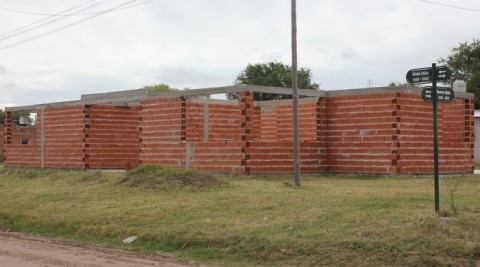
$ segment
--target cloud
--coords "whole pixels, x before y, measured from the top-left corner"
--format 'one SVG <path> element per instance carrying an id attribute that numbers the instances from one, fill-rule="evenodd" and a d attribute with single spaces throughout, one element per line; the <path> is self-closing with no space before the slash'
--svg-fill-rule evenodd
<path id="1" fill-rule="evenodd" d="M 2 83 L 4 84 L 0 84 L 0 87 L 5 88 L 11 88 L 16 87 L 15 83 Z"/>
<path id="2" fill-rule="evenodd" d="M 199 88 L 230 85 L 247 64 L 275 60 L 291 64 L 291 43 L 290 6 L 288 1 L 261 0 L 213 0 L 200 3 L 196 0 L 157 1 L 116 12 L 112 12 L 39 39 L 7 50 L 0 51 L 0 101 L 22 105 L 78 99 L 81 94 L 133 89 L 152 84 L 163 82 L 177 88 Z M 298 23 L 298 66 L 310 68 L 315 81 L 327 89 L 341 89 L 365 87 L 368 80 L 373 80 L 375 85 L 383 85 L 391 81 L 403 81 L 408 69 L 430 65 L 439 58 L 447 56 L 453 47 L 478 35 L 478 13 L 460 11 L 426 4 L 419 1 L 392 1 L 376 0 L 366 1 L 304 0 L 297 3 Z M 31 0 L 15 1 L 16 9 L 47 12 L 67 9 L 72 5 L 69 1 L 53 0 L 41 3 Z M 29 23 L 24 17 L 6 12 L 2 17 L 0 33 L 9 31 Z M 449 23 L 446 18 L 455 17 L 455 23 Z M 59 27 L 65 25 L 59 22 L 49 26 Z M 80 18 L 73 17 L 68 20 L 72 22 Z M 41 19 L 31 16 L 31 21 Z M 43 33 L 37 30 L 31 35 Z"/>
<path id="3" fill-rule="evenodd" d="M 202 69 L 193 67 L 183 66 L 172 68 L 162 68 L 158 70 L 158 74 L 155 76 L 158 81 L 154 83 L 164 82 L 180 89 L 188 87 L 193 89 L 201 87 L 216 86 L 220 86 L 231 85 L 233 81 L 236 76 L 228 75 L 232 72 L 228 70 L 228 66 L 223 72 L 215 71 L 210 71 L 207 69 Z"/>
<path id="4" fill-rule="evenodd" d="M 347 60 L 357 58 L 359 55 L 359 53 L 355 50 L 351 48 L 344 48 L 339 56 L 343 59 Z"/>

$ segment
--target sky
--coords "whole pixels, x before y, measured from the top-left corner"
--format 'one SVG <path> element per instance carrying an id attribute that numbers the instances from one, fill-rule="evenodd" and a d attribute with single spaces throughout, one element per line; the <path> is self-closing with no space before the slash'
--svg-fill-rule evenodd
<path id="1" fill-rule="evenodd" d="M 82 0 L 8 0 L 0 2 L 0 107 L 29 105 L 74 100 L 85 94 L 136 89 L 159 83 L 165 83 L 176 88 L 203 88 L 233 85 L 236 77 L 247 65 L 275 60 L 291 65 L 291 0 Z M 479 38 L 480 12 L 480 0 L 297 0 L 298 48 L 298 66 L 311 69 L 313 81 L 319 83 L 324 90 L 346 89 L 384 86 L 391 82 L 405 82 L 405 74 L 409 69 L 427 67 L 451 53 L 451 49 L 464 42 Z"/>

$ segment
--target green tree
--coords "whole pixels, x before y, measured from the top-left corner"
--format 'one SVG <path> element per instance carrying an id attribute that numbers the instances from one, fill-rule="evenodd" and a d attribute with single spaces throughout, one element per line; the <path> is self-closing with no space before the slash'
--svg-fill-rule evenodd
<path id="1" fill-rule="evenodd" d="M 236 77 L 235 84 L 244 84 L 279 87 L 290 88 L 292 87 L 292 71 L 291 66 L 275 61 L 269 61 L 271 62 L 252 64 L 248 64 L 246 68 Z M 316 90 L 320 88 L 319 84 L 312 82 L 311 70 L 307 68 L 300 68 L 298 71 L 298 87 L 304 89 L 312 89 Z M 284 99 L 289 99 L 292 97 L 288 95 L 282 95 L 263 93 L 254 93 L 254 100 L 258 101 Z M 228 93 L 227 98 L 232 100 L 237 99 L 237 95 L 233 93 Z"/>
<path id="2" fill-rule="evenodd" d="M 151 93 L 168 92 L 177 91 L 179 90 L 168 85 L 163 83 L 160 83 L 158 84 L 148 86 L 144 86 L 143 88 L 148 90 Z"/>
<path id="3" fill-rule="evenodd" d="M 13 121 L 17 123 L 20 121 L 20 117 L 26 117 L 27 119 L 27 124 L 31 124 L 33 123 L 33 119 L 29 116 L 31 116 L 31 113 L 29 112 L 20 111 L 18 112 L 13 112 L 12 117 Z M 0 124 L 4 124 L 5 113 L 1 108 L 0 111 Z"/>
<path id="4" fill-rule="evenodd" d="M 405 83 L 397 82 L 392 82 L 394 81 L 390 82 L 387 86 L 388 87 L 413 87 L 413 85 L 406 82 Z"/>
<path id="5" fill-rule="evenodd" d="M 475 107 L 480 109 L 480 40 L 474 38 L 472 42 L 468 42 L 460 43 L 459 47 L 453 48 L 450 55 L 445 58 L 441 58 L 438 62 L 444 64 L 450 68 L 453 73 L 450 81 L 451 85 L 456 79 L 463 79 L 467 84 L 467 91 L 475 94 Z"/>
<path id="6" fill-rule="evenodd" d="M 19 111 L 17 112 L 13 112 L 12 115 L 12 119 L 14 123 L 19 123 L 20 121 L 20 117 L 26 117 L 27 119 L 27 125 L 32 125 L 33 123 L 33 119 L 31 117 L 31 113 L 29 112 L 23 111 Z"/>

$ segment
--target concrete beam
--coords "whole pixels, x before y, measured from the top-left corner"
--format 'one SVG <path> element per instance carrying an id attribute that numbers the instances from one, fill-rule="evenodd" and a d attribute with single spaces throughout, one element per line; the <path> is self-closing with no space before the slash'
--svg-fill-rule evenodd
<path id="1" fill-rule="evenodd" d="M 148 90 L 144 89 L 138 89 L 134 90 L 131 90 L 112 92 L 92 94 L 81 95 L 81 101 L 90 104 L 102 104 L 109 103 L 128 102 L 142 100 L 147 98 L 149 94 Z"/>
<path id="2" fill-rule="evenodd" d="M 170 92 L 166 93 L 149 93 L 148 98 L 168 97 L 168 98 L 184 96 L 187 97 L 217 94 L 232 93 L 236 93 L 244 91 L 249 91 L 259 93 L 265 93 L 285 95 L 292 95 L 293 93 L 291 88 L 273 87 L 266 86 L 248 85 L 240 84 L 238 85 L 219 87 L 205 88 L 189 90 L 177 91 Z M 316 96 L 318 97 L 325 96 L 325 91 L 317 90 L 303 89 L 299 89 L 298 96 Z"/>
<path id="3" fill-rule="evenodd" d="M 369 94 L 392 93 L 392 92 L 399 93 L 408 93 L 417 94 L 421 95 L 423 88 L 417 87 L 377 87 L 375 88 L 366 88 L 354 89 L 327 91 L 326 92 L 327 97 L 347 96 L 364 95 Z M 463 93 L 455 92 L 455 98 L 466 99 L 473 99 L 474 95 L 473 93 Z"/>
<path id="4" fill-rule="evenodd" d="M 34 112 L 38 109 L 48 107 L 57 107 L 77 105 L 102 104 L 107 105 L 138 106 L 140 101 L 144 99 L 159 98 L 188 97 L 204 96 L 213 94 L 236 93 L 244 91 L 250 91 L 256 93 L 265 93 L 285 95 L 292 95 L 292 88 L 286 88 L 240 84 L 230 86 L 205 88 L 189 90 L 176 91 L 165 93 L 151 93 L 145 89 L 141 89 L 104 93 L 82 95 L 80 100 L 26 106 L 14 107 L 6 107 L 5 110 L 13 112 L 22 111 Z M 412 87 L 379 87 L 375 88 L 368 88 L 341 90 L 331 90 L 326 91 L 322 90 L 298 89 L 299 96 L 308 97 L 330 97 L 352 95 L 359 95 L 398 92 L 421 94 L 422 88 Z M 206 99 L 202 100 L 198 99 L 192 99 L 191 102 L 204 103 L 211 103 L 234 104 L 234 102 L 223 100 Z M 455 98 L 468 99 L 473 99 L 474 94 L 470 93 L 455 93 Z"/>
<path id="5" fill-rule="evenodd" d="M 280 100 L 260 101 L 254 101 L 255 106 L 260 107 L 272 107 L 280 105 L 284 105 L 293 104 L 293 100 L 291 99 L 282 99 Z M 299 104 L 310 103 L 314 103 L 318 101 L 318 97 L 308 97 L 304 98 L 299 98 L 298 101 Z"/>
<path id="6" fill-rule="evenodd" d="M 77 100 L 77 101 L 56 102 L 55 103 L 41 104 L 26 106 L 10 107 L 6 107 L 5 110 L 6 111 L 16 112 L 19 111 L 36 112 L 36 110 L 41 109 L 47 107 L 61 107 L 68 106 L 81 105 L 82 103 L 83 102 Z"/>

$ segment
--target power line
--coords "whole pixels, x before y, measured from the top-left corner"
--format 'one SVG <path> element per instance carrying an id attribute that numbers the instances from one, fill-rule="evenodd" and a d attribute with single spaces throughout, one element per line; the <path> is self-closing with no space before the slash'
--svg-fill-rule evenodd
<path id="1" fill-rule="evenodd" d="M 480 10 L 470 8 L 466 8 L 457 6 L 449 5 L 436 2 L 424 0 L 419 0 L 419 1 L 431 4 L 433 4 L 437 5 L 451 8 L 464 10 L 469 11 L 476 12 L 480 12 Z"/>
<path id="2" fill-rule="evenodd" d="M 41 27 L 44 26 L 66 19 L 68 17 L 64 17 L 54 18 L 54 16 L 50 16 L 49 18 L 43 19 L 33 23 L 27 25 L 16 29 L 4 34 L 0 35 L 0 41 L 3 41 L 19 35 Z M 104 4 L 106 2 L 111 1 L 113 0 L 104 0 L 102 1 L 94 4 L 73 12 L 70 14 L 73 14 L 82 11 L 88 10 L 99 6 L 100 5 Z M 66 10 L 58 14 L 66 13 L 67 12 L 75 9 L 91 2 L 93 2 L 96 0 L 93 0 L 77 6 Z M 28 28 L 28 27 L 39 23 L 43 21 L 47 21 L 39 25 Z M 16 32 L 18 33 L 13 33 Z"/>
<path id="3" fill-rule="evenodd" d="M 111 9 L 103 11 L 103 12 L 92 15 L 86 18 L 80 20 L 47 32 L 36 36 L 31 37 L 13 44 L 1 47 L 0 46 L 0 51 L 20 45 L 24 43 L 32 41 L 40 38 L 54 33 L 70 27 L 102 15 L 110 12 L 117 9 L 134 2 L 139 1 L 137 0 L 132 0 L 117 6 Z"/>
<path id="4" fill-rule="evenodd" d="M 48 17 L 29 24 L 15 29 L 7 32 L 0 35 L 0 37 L 2 37 L 9 34 L 20 30 L 32 25 L 34 25 L 43 21 L 50 19 L 52 17 Z M 61 14 L 66 12 L 77 8 L 81 6 L 89 3 L 94 1 L 96 0 L 91 0 L 89 1 L 79 5 L 72 8 L 70 8 L 59 13 L 57 14 Z"/>
<path id="5" fill-rule="evenodd" d="M 0 9 L 4 10 L 18 13 L 31 15 L 46 16 L 81 16 L 97 14 L 102 13 L 102 12 L 83 13 L 77 14 L 72 14 L 62 15 L 61 13 L 57 14 L 42 13 L 38 13 L 25 11 L 17 10 L 9 8 L 4 7 L 0 7 Z M 140 3 L 120 8 L 111 11 L 117 11 L 130 8 L 133 7 L 149 3 L 154 1 L 156 0 L 150 0 Z"/>

